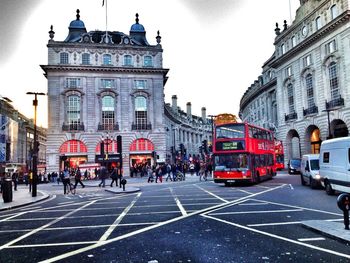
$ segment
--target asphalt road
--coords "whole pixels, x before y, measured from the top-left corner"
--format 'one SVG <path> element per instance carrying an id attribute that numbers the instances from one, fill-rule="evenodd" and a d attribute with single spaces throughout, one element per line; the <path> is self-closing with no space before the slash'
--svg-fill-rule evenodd
<path id="1" fill-rule="evenodd" d="M 305 186 L 301 186 L 299 176 L 279 173 L 275 178 L 257 185 L 226 187 L 222 184 L 215 184 L 210 181 L 201 183 L 195 176 L 184 182 L 161 184 L 144 184 L 140 186 L 142 192 L 126 195 L 114 195 L 97 188 L 78 188 L 78 195 L 63 195 L 57 187 L 47 186 L 53 197 L 49 200 L 26 207 L 0 213 L 0 262 L 152 262 L 333 262 L 350 262 L 350 245 L 301 227 L 301 221 L 317 219 L 341 221 L 343 216 L 336 204 L 336 196 L 329 196 L 321 189 L 314 190 Z"/>

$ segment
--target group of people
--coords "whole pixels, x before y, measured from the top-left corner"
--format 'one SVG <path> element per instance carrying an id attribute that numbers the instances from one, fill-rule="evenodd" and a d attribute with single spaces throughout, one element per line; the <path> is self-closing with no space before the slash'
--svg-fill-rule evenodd
<path id="1" fill-rule="evenodd" d="M 193 160 L 188 163 L 177 162 L 172 164 L 168 163 L 164 163 L 158 164 L 152 166 L 148 164 L 146 166 L 146 172 L 148 176 L 148 183 L 155 181 L 157 184 L 158 180 L 162 182 L 164 176 L 166 176 L 166 181 L 171 180 L 169 181 L 174 181 L 181 180 L 185 180 L 186 173 L 190 172 L 191 175 L 194 175 L 196 173 L 200 180 L 206 180 L 208 175 L 211 175 L 212 171 L 212 166 L 210 161 L 198 160 Z"/>

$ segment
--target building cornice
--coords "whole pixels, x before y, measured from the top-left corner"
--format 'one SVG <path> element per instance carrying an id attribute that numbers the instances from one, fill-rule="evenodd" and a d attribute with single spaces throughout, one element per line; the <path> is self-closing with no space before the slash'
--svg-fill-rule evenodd
<path id="1" fill-rule="evenodd" d="M 248 106 L 249 102 L 250 102 L 262 94 L 267 91 L 271 88 L 277 85 L 277 78 L 274 78 L 266 84 L 256 89 L 255 89 L 242 97 L 240 104 L 240 110 L 242 111 Z"/>
<path id="2" fill-rule="evenodd" d="M 280 57 L 271 62 L 270 66 L 276 68 L 288 61 L 292 58 L 296 57 L 298 53 L 302 52 L 307 48 L 309 47 L 322 38 L 328 35 L 343 24 L 350 20 L 350 10 L 347 10 L 336 18 L 330 22 L 321 29 L 311 35 L 298 45 L 293 48 Z M 276 46 L 276 41 L 275 44 Z"/>

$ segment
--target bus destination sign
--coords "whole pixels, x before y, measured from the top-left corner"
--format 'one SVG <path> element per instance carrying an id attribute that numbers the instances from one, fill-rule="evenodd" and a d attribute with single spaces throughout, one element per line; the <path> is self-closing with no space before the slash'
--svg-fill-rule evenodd
<path id="1" fill-rule="evenodd" d="M 216 145 L 216 150 L 221 151 L 239 150 L 244 150 L 244 141 L 230 141 L 226 142 L 217 142 Z"/>

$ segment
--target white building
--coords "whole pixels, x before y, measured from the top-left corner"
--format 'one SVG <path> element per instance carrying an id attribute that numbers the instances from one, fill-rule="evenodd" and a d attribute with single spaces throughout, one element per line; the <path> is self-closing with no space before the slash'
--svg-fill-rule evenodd
<path id="1" fill-rule="evenodd" d="M 129 174 L 129 167 L 136 162 L 147 161 L 152 163 L 155 151 L 160 160 L 166 160 L 169 149 L 166 145 L 168 133 L 165 125 L 164 102 L 164 86 L 167 80 L 168 69 L 163 68 L 162 61 L 163 51 L 159 31 L 155 37 L 157 43 L 152 45 L 147 42 L 145 29 L 139 22 L 138 14 L 136 14 L 136 23 L 132 25 L 128 35 L 118 31 L 87 31 L 83 22 L 80 18 L 79 9 L 75 19 L 70 23 L 68 37 L 63 41 L 54 40 L 54 32 L 52 26 L 49 33 L 50 37 L 48 44 L 48 64 L 42 66 L 48 81 L 48 109 L 47 156 L 48 171 L 53 172 L 63 168 L 64 164 L 74 167 L 83 164 L 90 164 L 92 168 L 102 161 L 114 165 L 122 158 L 124 174 Z M 122 154 L 118 155 L 121 149 L 117 149 L 117 139 L 118 135 L 122 136 Z M 101 155 L 101 142 L 104 142 L 105 153 L 109 155 L 108 160 Z"/>
<path id="2" fill-rule="evenodd" d="M 263 126 L 275 129 L 277 138 L 283 140 L 285 148 L 286 160 L 307 153 L 318 153 L 321 142 L 329 137 L 337 137 L 348 136 L 348 128 L 350 124 L 350 45 L 349 0 L 301 0 L 294 21 L 288 26 L 285 21 L 282 30 L 276 25 L 275 51 L 272 57 L 264 64 L 262 76 L 246 91 L 241 100 L 240 116 L 244 120 Z"/>

